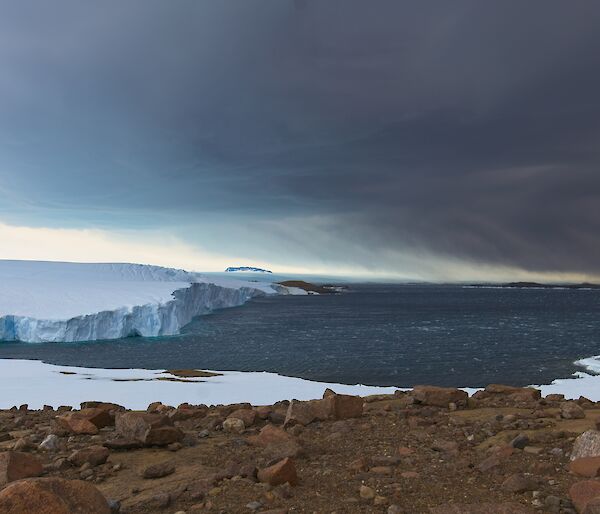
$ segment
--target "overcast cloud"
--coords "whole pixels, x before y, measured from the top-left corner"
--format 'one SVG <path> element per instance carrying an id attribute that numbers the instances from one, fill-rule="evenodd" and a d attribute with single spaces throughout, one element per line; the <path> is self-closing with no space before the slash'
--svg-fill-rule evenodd
<path id="1" fill-rule="evenodd" d="M 357 267 L 379 272 L 405 267 L 417 272 L 423 255 L 437 266 L 437 279 L 458 262 L 545 272 L 570 272 L 600 276 L 600 5 L 595 1 L 463 1 L 245 0 L 222 2 L 194 0 L 64 1 L 0 1 L 0 222 L 38 227 L 116 230 L 161 230 L 208 251 L 276 263 Z"/>

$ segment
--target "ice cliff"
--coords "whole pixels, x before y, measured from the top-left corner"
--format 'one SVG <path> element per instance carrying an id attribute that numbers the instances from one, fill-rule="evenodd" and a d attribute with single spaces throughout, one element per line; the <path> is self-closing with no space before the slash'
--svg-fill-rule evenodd
<path id="1" fill-rule="evenodd" d="M 225 279 L 211 280 L 195 273 L 154 266 L 127 264 L 92 264 L 27 261 L 0 261 L 0 340 L 34 342 L 81 341 L 119 338 L 137 335 L 146 336 L 174 335 L 194 317 L 219 308 L 238 306 L 253 297 L 268 294 L 283 294 L 291 292 L 277 285 Z"/>

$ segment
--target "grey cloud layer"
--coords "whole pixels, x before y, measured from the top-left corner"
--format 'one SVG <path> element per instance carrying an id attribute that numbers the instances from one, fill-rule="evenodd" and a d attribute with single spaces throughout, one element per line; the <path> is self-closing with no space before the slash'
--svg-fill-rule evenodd
<path id="1" fill-rule="evenodd" d="M 0 2 L 0 218 L 35 223 L 126 227 L 217 222 L 221 219 L 248 219 L 258 224 L 288 217 L 291 226 L 306 218 L 307 239 L 313 226 L 316 240 L 330 242 L 322 258 L 377 266 L 374 256 L 409 250 L 534 270 L 600 272 L 600 100 L 600 6 L 594 1 L 431 2 L 302 0 L 202 1 L 28 2 Z M 283 236 L 275 230 L 260 242 L 275 253 Z M 347 255 L 356 240 L 363 241 L 372 251 Z M 327 218 L 327 230 L 310 220 Z"/>

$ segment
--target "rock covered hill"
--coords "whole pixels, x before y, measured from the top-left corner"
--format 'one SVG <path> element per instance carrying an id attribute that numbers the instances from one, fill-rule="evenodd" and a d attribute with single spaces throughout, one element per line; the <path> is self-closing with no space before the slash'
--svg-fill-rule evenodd
<path id="1" fill-rule="evenodd" d="M 260 408 L 246 404 L 212 406 L 182 404 L 177 408 L 155 403 L 142 412 L 127 411 L 114 403 L 85 402 L 76 412 L 68 407 L 31 411 L 25 406 L 0 412 L 0 513 L 59 512 L 42 509 L 51 502 L 82 508 L 90 514 L 171 512 L 200 513 L 208 512 L 285 514 L 290 513 L 485 514 L 594 514 L 600 501 L 600 431 L 597 422 L 600 406 L 588 400 L 566 401 L 560 394 L 543 397 L 534 389 L 492 385 L 470 397 L 458 389 L 418 386 L 413 391 L 362 398 L 326 392 L 322 400 L 281 402 Z"/>

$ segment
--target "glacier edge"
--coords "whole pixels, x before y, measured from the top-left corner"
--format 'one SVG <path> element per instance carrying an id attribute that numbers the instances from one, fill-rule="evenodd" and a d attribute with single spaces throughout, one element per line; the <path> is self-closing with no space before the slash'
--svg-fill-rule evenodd
<path id="1" fill-rule="evenodd" d="M 188 288 L 174 290 L 172 300 L 162 303 L 152 303 L 130 307 L 125 307 L 78 316 L 63 320 L 45 319 L 38 319 L 26 316 L 10 315 L 0 316 L 0 340 L 30 342 L 72 342 L 105 339 L 114 339 L 137 335 L 147 337 L 178 334 L 181 328 L 188 323 L 196 316 L 208 313 L 215 309 L 239 306 L 254 297 L 267 295 L 265 291 L 250 287 L 231 288 L 205 282 L 192 282 Z M 273 293 L 282 292 L 273 287 Z"/>

